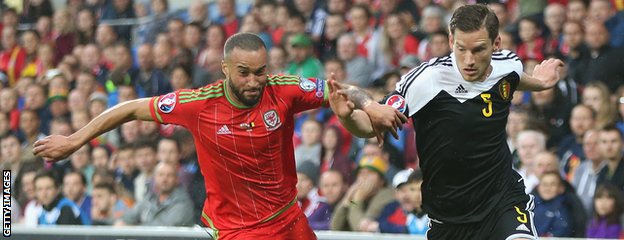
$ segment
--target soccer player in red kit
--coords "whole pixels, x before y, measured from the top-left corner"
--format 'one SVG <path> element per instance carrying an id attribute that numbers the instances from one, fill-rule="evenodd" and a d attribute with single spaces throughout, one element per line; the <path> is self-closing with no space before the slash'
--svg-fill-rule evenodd
<path id="1" fill-rule="evenodd" d="M 91 139 L 127 121 L 135 119 L 156 121 L 160 123 L 181 125 L 192 132 L 197 148 L 199 163 L 205 180 L 207 196 L 202 213 L 202 221 L 214 231 L 214 239 L 317 239 L 301 210 L 295 202 L 297 179 L 292 142 L 294 114 L 306 110 L 319 107 L 328 103 L 327 99 L 328 89 L 325 80 L 300 78 L 293 76 L 277 76 L 267 75 L 267 52 L 262 40 L 254 34 L 240 33 L 232 36 L 225 43 L 222 67 L 226 79 L 198 89 L 182 90 L 156 97 L 139 99 L 120 104 L 108 110 L 70 136 L 50 136 L 35 143 L 33 153 L 48 160 L 63 159 Z"/>

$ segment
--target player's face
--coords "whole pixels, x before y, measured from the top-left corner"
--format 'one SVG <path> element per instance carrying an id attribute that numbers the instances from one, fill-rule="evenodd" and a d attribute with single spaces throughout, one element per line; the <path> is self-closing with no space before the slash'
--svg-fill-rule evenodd
<path id="1" fill-rule="evenodd" d="M 490 62 L 491 62 L 492 53 L 497 50 L 500 44 L 500 37 L 497 37 L 493 44 L 485 28 L 481 28 L 480 30 L 471 32 L 466 32 L 456 29 L 450 39 L 450 43 L 456 58 L 458 67 L 463 78 L 467 81 L 480 81 L 484 80 L 491 70 Z"/>
<path id="2" fill-rule="evenodd" d="M 227 90 L 232 93 L 229 97 L 236 103 L 246 106 L 254 106 L 260 99 L 263 93 L 263 89 L 267 82 L 267 56 L 266 49 L 263 48 L 258 50 L 251 51 L 234 48 L 230 53 L 230 54 L 222 63 L 222 70 L 228 81 Z"/>

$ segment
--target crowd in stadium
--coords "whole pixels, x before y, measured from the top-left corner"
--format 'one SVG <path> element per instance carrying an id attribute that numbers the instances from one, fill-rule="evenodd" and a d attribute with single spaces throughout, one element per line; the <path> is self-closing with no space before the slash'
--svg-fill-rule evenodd
<path id="1" fill-rule="evenodd" d="M 223 78 L 221 64 L 225 39 L 238 32 L 251 32 L 260 36 L 268 48 L 270 74 L 290 74 L 308 78 L 327 78 L 333 72 L 336 80 L 361 87 L 377 100 L 392 92 L 403 74 L 425 62 L 451 53 L 447 28 L 451 13 L 458 7 L 475 1 L 445 0 L 257 0 L 249 4 L 237 4 L 236 0 L 191 1 L 186 9 L 169 9 L 169 0 L 67 0 L 64 6 L 54 9 L 50 0 L 5 1 L 1 11 L 0 94 L 0 164 L 4 170 L 12 170 L 13 221 L 31 226 L 60 224 L 109 225 L 191 226 L 200 222 L 205 190 L 191 134 L 180 127 L 133 120 L 93 140 L 65 160 L 52 163 L 33 157 L 33 142 L 52 134 L 69 135 L 112 106 L 133 99 L 160 95 L 181 89 L 200 87 Z M 475 2 L 488 4 L 500 20 L 501 48 L 517 52 L 528 74 L 542 60 L 553 57 L 565 61 L 558 87 L 539 92 L 515 92 L 507 126 L 508 144 L 514 156 L 514 168 L 523 176 L 527 192 L 536 196 L 535 223 L 539 236 L 624 238 L 624 86 L 624 0 L 491 0 Z M 370 232 L 425 234 L 428 223 L 427 214 L 420 209 L 420 175 L 413 126 L 408 122 L 400 132 L 398 141 L 388 134 L 381 148 L 376 139 L 355 138 L 342 127 L 329 108 L 303 112 L 296 117 L 294 144 L 298 180 L 298 201 L 313 229 Z"/>

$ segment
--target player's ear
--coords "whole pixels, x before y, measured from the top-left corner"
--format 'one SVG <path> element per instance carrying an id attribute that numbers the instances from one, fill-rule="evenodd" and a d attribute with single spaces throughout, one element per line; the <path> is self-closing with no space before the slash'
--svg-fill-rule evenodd
<path id="1" fill-rule="evenodd" d="M 226 79 L 229 79 L 229 70 L 227 66 L 227 65 L 223 59 L 221 62 L 222 73 L 223 72 L 224 74 Z"/>
<path id="2" fill-rule="evenodd" d="M 502 41 L 500 35 L 498 35 L 494 41 L 493 44 L 493 48 L 495 52 L 500 50 L 501 42 Z"/>
<path id="3" fill-rule="evenodd" d="M 448 36 L 449 42 L 449 46 L 452 51 L 453 49 L 453 44 L 454 38 L 452 33 L 449 33 L 449 38 Z"/>

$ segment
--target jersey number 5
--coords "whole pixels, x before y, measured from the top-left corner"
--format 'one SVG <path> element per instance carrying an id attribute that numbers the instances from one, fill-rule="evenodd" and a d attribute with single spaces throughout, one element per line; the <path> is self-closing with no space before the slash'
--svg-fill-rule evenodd
<path id="1" fill-rule="evenodd" d="M 491 94 L 487 93 L 483 93 L 480 95 L 484 102 L 485 103 L 487 104 L 487 107 L 482 109 L 482 114 L 486 117 L 491 117 L 493 112 L 492 109 L 492 102 L 490 98 L 491 98 Z"/>

